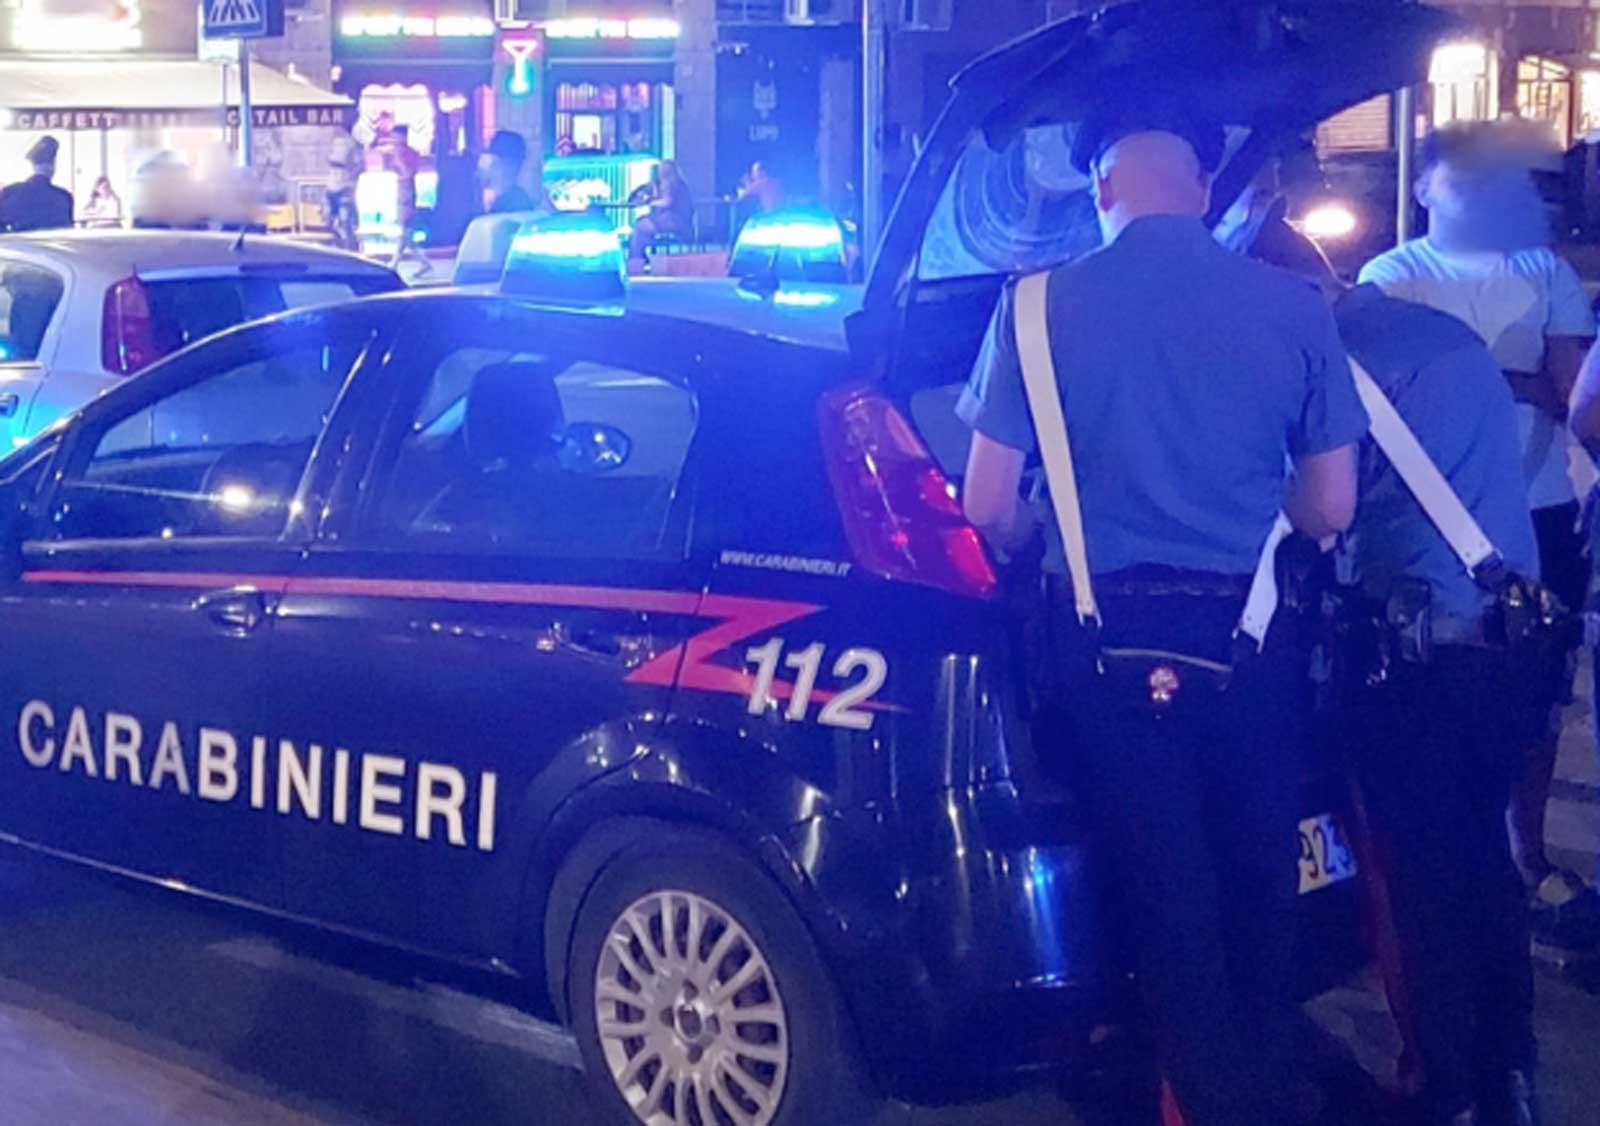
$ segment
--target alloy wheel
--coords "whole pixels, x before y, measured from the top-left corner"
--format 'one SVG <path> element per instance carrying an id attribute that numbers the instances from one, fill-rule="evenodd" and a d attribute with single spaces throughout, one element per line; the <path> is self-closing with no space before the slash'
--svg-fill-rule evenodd
<path id="1" fill-rule="evenodd" d="M 729 912 L 705 897 L 682 891 L 661 891 L 638 899 L 612 923 L 596 969 L 595 998 L 598 1036 L 614 1084 L 639 1121 L 647 1126 L 769 1126 L 781 1106 L 789 1069 L 789 1021 L 771 966 L 749 933 Z"/>

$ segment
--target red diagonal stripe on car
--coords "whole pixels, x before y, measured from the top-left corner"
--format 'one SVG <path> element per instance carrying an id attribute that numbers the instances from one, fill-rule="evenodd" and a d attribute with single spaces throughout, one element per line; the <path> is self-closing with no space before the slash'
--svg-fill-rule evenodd
<path id="1" fill-rule="evenodd" d="M 256 590 L 277 594 L 308 594 L 335 597 L 410 599 L 486 604 L 553 606 L 592 609 L 614 609 L 719 619 L 716 624 L 655 657 L 629 675 L 629 683 L 680 687 L 746 696 L 754 689 L 753 673 L 712 662 L 719 653 L 752 636 L 818 612 L 819 605 L 779 600 L 675 591 L 559 584 L 546 584 L 210 573 L 206 572 L 34 570 L 24 574 L 25 581 L 37 584 L 87 585 L 212 590 Z M 787 700 L 792 687 L 785 682 L 773 683 L 772 696 Z M 814 697 L 821 701 L 832 695 L 819 690 Z"/>

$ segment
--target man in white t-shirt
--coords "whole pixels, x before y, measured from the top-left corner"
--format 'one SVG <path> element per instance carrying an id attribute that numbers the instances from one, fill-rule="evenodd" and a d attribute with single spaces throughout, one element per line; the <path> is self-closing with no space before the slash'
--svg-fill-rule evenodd
<path id="1" fill-rule="evenodd" d="M 1584 605 L 1588 570 L 1577 528 L 1579 507 L 1569 469 L 1574 449 L 1565 426 L 1567 402 L 1596 329 L 1595 315 L 1576 271 L 1547 247 L 1548 223 L 1528 170 L 1494 125 L 1449 126 L 1430 135 L 1420 148 L 1416 198 L 1429 212 L 1429 232 L 1379 256 L 1362 268 L 1359 280 L 1376 284 L 1391 296 L 1428 305 L 1462 319 L 1484 339 L 1502 368 L 1516 400 L 1529 502 L 1538 536 L 1542 580 L 1575 612 Z M 1567 907 L 1593 898 L 1578 877 L 1551 864 L 1544 848 L 1544 827 L 1556 756 L 1559 708 L 1571 695 L 1573 669 L 1569 659 L 1538 671 L 1529 706 L 1529 759 L 1507 815 L 1514 853 L 1531 895 L 1536 932 L 1560 940 L 1559 929 L 1576 914 Z"/>

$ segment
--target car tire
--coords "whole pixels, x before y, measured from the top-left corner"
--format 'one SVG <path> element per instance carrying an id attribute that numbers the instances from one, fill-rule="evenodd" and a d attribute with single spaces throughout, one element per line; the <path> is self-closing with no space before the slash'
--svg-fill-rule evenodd
<path id="1" fill-rule="evenodd" d="M 634 1126 L 853 1126 L 870 1121 L 875 1109 L 853 1032 L 836 988 L 802 920 L 780 889 L 729 840 L 712 833 L 661 824 L 657 832 L 616 852 L 596 876 L 579 907 L 568 946 L 567 997 L 589 1087 L 610 1122 Z"/>

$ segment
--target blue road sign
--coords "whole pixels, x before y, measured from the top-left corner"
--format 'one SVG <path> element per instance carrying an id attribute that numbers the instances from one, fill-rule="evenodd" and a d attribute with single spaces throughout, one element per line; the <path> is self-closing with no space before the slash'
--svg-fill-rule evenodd
<path id="1" fill-rule="evenodd" d="M 227 38 L 244 39 L 282 36 L 284 26 L 284 0 L 202 0 L 204 13 L 204 35 L 208 38 Z"/>

